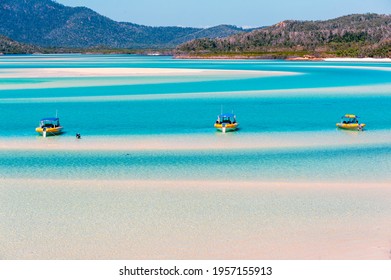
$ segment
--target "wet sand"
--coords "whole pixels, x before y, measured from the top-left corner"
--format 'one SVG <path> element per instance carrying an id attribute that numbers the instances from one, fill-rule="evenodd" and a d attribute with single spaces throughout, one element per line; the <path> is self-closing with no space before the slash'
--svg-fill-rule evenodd
<path id="1" fill-rule="evenodd" d="M 2 90 L 32 89 L 49 88 L 67 88 L 97 86 L 131 85 L 144 84 L 181 83 L 198 81 L 242 79 L 253 78 L 283 76 L 297 75 L 300 73 L 276 71 L 227 70 L 189 69 L 163 68 L 39 68 L 35 69 L 0 69 L 0 78 L 7 79 L 15 79 L 20 78 L 25 79 L 23 83 L 16 84 L 13 82 L 2 82 Z"/>
<path id="2" fill-rule="evenodd" d="M 29 150 L 74 151 L 131 151 L 135 152 L 140 151 L 203 151 L 230 150 L 279 149 L 333 147 L 353 147 L 359 145 L 382 145 L 391 143 L 391 134 L 388 130 L 370 131 L 344 131 L 337 130 L 329 132 L 314 132 L 248 133 L 244 134 L 230 133 L 223 134 L 218 132 L 212 135 L 198 134 L 186 135 L 187 134 L 177 135 L 147 135 L 149 136 L 136 135 L 129 137 L 114 136 L 110 137 L 104 136 L 94 136 L 82 135 L 82 139 L 76 139 L 72 137 L 49 137 L 45 138 L 38 136 L 34 138 L 30 137 L 10 138 L 0 138 L 0 150 L 17 151 Z"/>
<path id="3" fill-rule="evenodd" d="M 379 184 L 310 182 L 300 183 L 256 182 L 234 182 L 230 180 L 210 181 L 119 181 L 20 179 L 2 180 L 0 186 L 0 259 L 7 259 L 389 259 L 391 246 L 391 191 L 387 184 Z"/>
<path id="4" fill-rule="evenodd" d="M 76 77 L 114 77 L 163 76 L 171 76 L 204 75 L 227 75 L 231 78 L 234 76 L 250 76 L 259 77 L 280 76 L 293 75 L 297 74 L 292 72 L 270 71 L 233 70 L 219 70 L 197 69 L 187 69 L 165 68 L 39 68 L 35 69 L 12 69 L 0 70 L 0 78 L 41 78 Z"/>

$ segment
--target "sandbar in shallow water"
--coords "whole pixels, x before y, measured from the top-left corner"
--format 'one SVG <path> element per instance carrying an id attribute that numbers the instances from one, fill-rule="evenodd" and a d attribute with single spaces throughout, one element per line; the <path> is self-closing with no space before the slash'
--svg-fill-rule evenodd
<path id="1" fill-rule="evenodd" d="M 367 131 L 360 132 L 356 131 L 348 131 L 334 130 L 336 131 L 316 132 L 262 133 L 249 133 L 239 134 L 231 133 L 223 134 L 218 132 L 211 135 L 202 134 L 156 135 L 139 136 L 139 135 L 125 137 L 117 136 L 84 136 L 79 140 L 69 137 L 60 136 L 44 138 L 40 137 L 34 138 L 27 137 L 19 138 L 0 138 L 0 150 L 69 150 L 76 151 L 81 150 L 112 151 L 151 151 L 155 150 L 159 151 L 174 151 L 231 150 L 235 150 L 299 148 L 340 147 L 345 146 L 354 147 L 354 145 L 378 145 L 391 143 L 391 134 L 389 130 Z"/>

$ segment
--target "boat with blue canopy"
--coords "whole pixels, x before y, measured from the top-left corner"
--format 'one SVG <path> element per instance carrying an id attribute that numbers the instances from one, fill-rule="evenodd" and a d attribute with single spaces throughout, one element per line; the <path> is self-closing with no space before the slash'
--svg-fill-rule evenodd
<path id="1" fill-rule="evenodd" d="M 60 124 L 59 118 L 57 117 L 51 117 L 47 118 L 44 118 L 40 120 L 39 127 L 36 128 L 36 132 L 37 132 L 44 137 L 49 136 L 53 136 L 58 135 L 62 133 L 63 128 Z"/>
<path id="2" fill-rule="evenodd" d="M 217 119 L 214 125 L 214 127 L 218 130 L 223 132 L 224 133 L 229 131 L 233 131 L 237 129 L 238 128 L 238 124 L 236 120 L 236 116 L 234 114 L 228 113 L 226 114 L 221 114 L 217 116 Z"/>

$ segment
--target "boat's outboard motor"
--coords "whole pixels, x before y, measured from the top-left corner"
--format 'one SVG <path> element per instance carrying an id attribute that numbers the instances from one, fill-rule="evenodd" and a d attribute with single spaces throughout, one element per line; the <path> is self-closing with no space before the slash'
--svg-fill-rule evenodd
<path id="1" fill-rule="evenodd" d="M 226 131 L 226 123 L 222 123 L 222 132 L 225 133 Z"/>

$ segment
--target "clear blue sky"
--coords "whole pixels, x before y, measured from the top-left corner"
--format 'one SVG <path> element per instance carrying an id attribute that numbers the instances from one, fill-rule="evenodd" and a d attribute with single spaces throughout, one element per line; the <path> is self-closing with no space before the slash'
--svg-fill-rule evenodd
<path id="1" fill-rule="evenodd" d="M 152 26 L 176 26 L 207 27 L 222 24 L 230 24 L 247 27 L 254 27 L 274 24 L 286 19 L 305 20 L 320 20 L 329 19 L 344 15 L 356 13 L 366 13 L 370 12 L 384 14 L 391 14 L 391 0 L 268 0 L 152 0 L 57 0 L 57 2 L 69 6 L 83 6 L 91 8 L 99 13 L 117 21 L 123 21 Z"/>

